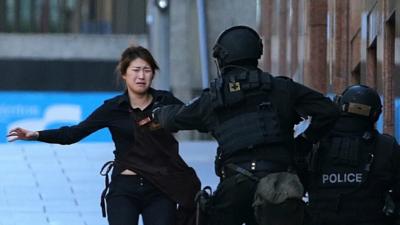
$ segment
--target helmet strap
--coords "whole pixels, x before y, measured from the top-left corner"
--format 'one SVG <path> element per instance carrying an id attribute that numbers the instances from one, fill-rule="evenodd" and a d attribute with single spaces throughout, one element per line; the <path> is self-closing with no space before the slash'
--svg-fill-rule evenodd
<path id="1" fill-rule="evenodd" d="M 220 64 L 218 59 L 214 59 L 214 62 L 216 66 L 217 70 L 217 76 L 220 77 L 221 77 L 221 69 Z"/>

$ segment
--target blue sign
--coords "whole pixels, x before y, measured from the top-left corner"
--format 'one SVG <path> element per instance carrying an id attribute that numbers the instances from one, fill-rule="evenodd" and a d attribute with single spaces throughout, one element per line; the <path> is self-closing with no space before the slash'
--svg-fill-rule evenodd
<path id="1" fill-rule="evenodd" d="M 115 92 L 0 92 L 0 135 L 5 138 L 0 138 L 0 143 L 7 143 L 6 135 L 11 128 L 20 127 L 32 130 L 39 130 L 59 128 L 61 126 L 65 126 L 74 125 L 85 119 L 88 116 L 107 99 L 111 98 L 121 93 Z M 108 129 L 102 129 L 82 140 L 82 142 L 107 142 L 112 141 Z M 395 135 L 398 141 L 400 139 L 400 98 L 395 99 Z M 383 125 L 383 120 L 382 115 L 377 122 L 377 127 L 382 133 Z M 303 131 L 308 125 L 306 122 L 299 125 L 298 132 Z"/>
<path id="2" fill-rule="evenodd" d="M 61 126 L 65 126 L 74 125 L 85 119 L 88 116 L 107 99 L 111 98 L 120 93 L 114 92 L 0 92 L 0 135 L 5 138 L 0 138 L 0 143 L 7 142 L 6 135 L 10 129 L 17 127 L 33 130 L 39 130 L 59 128 Z M 108 129 L 102 129 L 82 140 L 84 142 L 107 142 L 112 141 Z"/>

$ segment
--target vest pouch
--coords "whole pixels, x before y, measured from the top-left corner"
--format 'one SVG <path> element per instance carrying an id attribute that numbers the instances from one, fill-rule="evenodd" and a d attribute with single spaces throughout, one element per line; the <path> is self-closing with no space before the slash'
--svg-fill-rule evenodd
<path id="1" fill-rule="evenodd" d="M 221 121 L 220 125 L 216 127 L 213 133 L 217 140 L 222 151 L 222 155 L 229 155 L 243 149 L 251 149 L 257 146 L 267 144 L 265 145 L 278 143 L 283 141 L 283 138 L 281 134 L 281 130 L 278 117 L 276 111 L 272 106 L 270 102 L 264 102 L 259 104 L 256 111 L 239 114 L 224 121 Z"/>
<path id="2" fill-rule="evenodd" d="M 262 102 L 259 106 L 260 123 L 261 129 L 263 132 L 264 139 L 264 143 L 268 144 L 275 143 L 283 141 L 281 133 L 281 129 L 278 116 L 276 111 L 274 107 L 272 106 L 271 102 Z"/>
<path id="3" fill-rule="evenodd" d="M 264 132 L 261 128 L 260 123 L 259 112 L 251 112 L 238 115 L 223 122 L 217 127 L 215 129 L 213 133 L 217 140 L 222 152 L 222 156 L 230 155 L 240 150 L 248 148 L 250 149 L 257 145 L 264 143 Z"/>

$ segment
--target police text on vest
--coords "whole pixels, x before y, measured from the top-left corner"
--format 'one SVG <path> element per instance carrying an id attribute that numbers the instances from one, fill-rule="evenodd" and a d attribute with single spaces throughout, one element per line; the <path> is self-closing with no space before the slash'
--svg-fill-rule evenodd
<path id="1" fill-rule="evenodd" d="M 331 174 L 322 174 L 322 183 L 324 184 L 331 183 L 329 184 L 346 183 L 361 183 L 362 181 L 362 173 L 342 173 L 344 174 L 338 173 L 333 173 Z"/>

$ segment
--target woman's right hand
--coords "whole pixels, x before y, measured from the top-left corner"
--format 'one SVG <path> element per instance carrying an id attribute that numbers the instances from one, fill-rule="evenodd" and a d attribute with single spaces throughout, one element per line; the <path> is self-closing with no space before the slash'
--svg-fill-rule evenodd
<path id="1" fill-rule="evenodd" d="M 11 129 L 7 135 L 8 141 L 8 142 L 12 142 L 18 140 L 37 140 L 39 135 L 40 134 L 36 131 L 32 131 L 17 127 L 18 128 Z"/>

